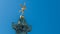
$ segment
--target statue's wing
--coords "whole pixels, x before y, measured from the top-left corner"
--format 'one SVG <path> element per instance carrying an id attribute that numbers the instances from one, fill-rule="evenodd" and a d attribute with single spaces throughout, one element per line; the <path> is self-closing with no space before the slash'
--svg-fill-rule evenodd
<path id="1" fill-rule="evenodd" d="M 32 26 L 30 25 L 27 30 L 29 33 L 32 29 Z"/>
<path id="2" fill-rule="evenodd" d="M 20 7 L 23 7 L 22 3 L 21 5 L 20 3 Z"/>
<path id="3" fill-rule="evenodd" d="M 16 23 L 15 25 L 13 21 L 12 23 L 12 28 L 16 30 L 16 25 L 17 27 Z"/>

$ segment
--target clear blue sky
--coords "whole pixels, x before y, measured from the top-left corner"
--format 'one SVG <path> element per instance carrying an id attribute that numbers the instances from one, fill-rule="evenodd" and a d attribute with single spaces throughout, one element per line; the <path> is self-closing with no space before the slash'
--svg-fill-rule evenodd
<path id="1" fill-rule="evenodd" d="M 30 0 L 32 1 L 28 1 L 32 3 L 30 7 L 32 7 L 32 9 L 28 7 L 28 3 L 27 5 L 26 3 L 28 10 L 25 11 L 25 18 L 28 24 L 32 25 L 32 31 L 27 34 L 60 34 L 60 0 Z M 0 34 L 15 34 L 15 32 L 12 28 L 11 26 L 12 22 L 18 23 L 17 22 L 19 18 L 19 11 L 18 13 L 19 7 L 19 0 L 0 0 Z M 22 1 L 21 3 L 23 3 Z M 30 11 L 30 9 L 31 9 L 31 10 Z"/>

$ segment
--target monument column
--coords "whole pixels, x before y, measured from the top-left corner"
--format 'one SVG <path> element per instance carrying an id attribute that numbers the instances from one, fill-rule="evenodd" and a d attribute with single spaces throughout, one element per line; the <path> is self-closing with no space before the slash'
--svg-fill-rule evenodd
<path id="1" fill-rule="evenodd" d="M 26 22 L 25 18 L 24 17 L 24 11 L 26 7 L 25 5 L 24 5 L 19 12 L 21 12 L 20 18 L 19 19 L 16 25 L 13 21 L 12 26 L 12 27 L 16 32 L 16 34 L 26 34 L 31 31 L 31 26 L 29 26 Z"/>

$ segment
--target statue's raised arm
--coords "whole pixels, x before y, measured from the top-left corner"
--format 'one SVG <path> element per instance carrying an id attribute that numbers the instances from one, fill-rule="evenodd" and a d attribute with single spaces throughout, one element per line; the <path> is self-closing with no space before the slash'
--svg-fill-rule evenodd
<path id="1" fill-rule="evenodd" d="M 24 5 L 20 4 L 21 8 L 22 9 L 18 11 L 22 13 L 21 15 L 25 14 L 24 13 L 25 8 L 26 10 L 26 3 L 24 1 Z"/>

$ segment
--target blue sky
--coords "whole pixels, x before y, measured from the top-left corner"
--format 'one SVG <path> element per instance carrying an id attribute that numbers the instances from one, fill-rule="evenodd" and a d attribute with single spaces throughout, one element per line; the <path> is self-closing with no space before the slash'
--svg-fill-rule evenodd
<path id="1" fill-rule="evenodd" d="M 60 34 L 60 0 L 28 0 L 30 1 L 25 1 L 27 2 L 26 7 L 27 5 L 27 9 L 25 11 L 25 18 L 28 24 L 31 25 L 32 25 L 32 31 L 27 34 Z M 22 3 L 22 5 L 24 1 L 22 2 L 23 1 L 19 2 L 19 0 L 0 0 L 0 34 L 15 34 L 15 32 L 12 28 L 11 26 L 12 22 L 18 23 L 17 22 L 19 18 L 19 12 L 18 11 L 20 8 L 19 4 Z M 30 2 L 31 2 L 31 5 L 27 4 Z"/>

